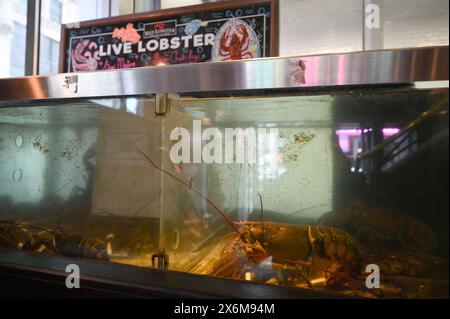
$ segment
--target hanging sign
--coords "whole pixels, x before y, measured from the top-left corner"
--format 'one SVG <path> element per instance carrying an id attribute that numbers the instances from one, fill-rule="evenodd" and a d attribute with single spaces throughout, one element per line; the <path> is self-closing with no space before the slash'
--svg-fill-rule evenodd
<path id="1" fill-rule="evenodd" d="M 137 67 L 233 60 L 258 58 L 278 55 L 278 0 L 238 1 L 227 1 L 140 14 L 90 21 L 77 24 L 63 25 L 60 67 L 60 72 L 76 72 L 133 68 Z"/>

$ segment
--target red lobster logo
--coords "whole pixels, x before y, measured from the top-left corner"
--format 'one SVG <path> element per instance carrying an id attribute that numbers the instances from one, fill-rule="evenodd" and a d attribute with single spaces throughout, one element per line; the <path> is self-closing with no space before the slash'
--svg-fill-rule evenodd
<path id="1" fill-rule="evenodd" d="M 223 60 L 235 60 L 252 58 L 254 57 L 250 49 L 250 38 L 247 26 L 241 23 L 236 24 L 238 25 L 233 25 L 228 28 L 223 34 L 220 39 L 220 54 Z"/>
<path id="2" fill-rule="evenodd" d="M 156 24 L 155 24 L 154 28 L 158 30 L 163 30 L 165 27 L 165 23 L 158 23 Z"/>

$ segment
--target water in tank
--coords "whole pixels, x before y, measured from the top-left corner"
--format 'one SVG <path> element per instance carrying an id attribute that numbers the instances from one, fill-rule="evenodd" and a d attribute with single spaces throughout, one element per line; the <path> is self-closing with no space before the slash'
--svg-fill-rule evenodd
<path id="1" fill-rule="evenodd" d="M 267 284 L 319 290 L 360 297 L 409 298 L 447 297 L 448 291 L 448 90 L 419 91 L 408 88 L 380 88 L 304 94 L 215 98 L 185 97 L 174 101 L 163 125 L 162 182 L 162 246 L 169 259 L 171 269 L 199 274 Z"/>
<path id="2" fill-rule="evenodd" d="M 316 290 L 349 296 L 375 298 L 421 298 L 448 297 L 448 89 L 432 90 L 387 87 L 329 91 L 264 93 L 245 96 L 169 96 L 165 114 L 155 114 L 155 98 L 146 97 L 23 104 L 3 101 L 0 116 L 0 248 L 67 258 L 82 258 L 111 263 L 123 263 L 138 267 L 156 268 L 264 284 Z"/>

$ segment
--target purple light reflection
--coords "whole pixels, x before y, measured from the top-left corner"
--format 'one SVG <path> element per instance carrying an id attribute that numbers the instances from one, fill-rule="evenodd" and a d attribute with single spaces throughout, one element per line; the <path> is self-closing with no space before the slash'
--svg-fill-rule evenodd
<path id="1" fill-rule="evenodd" d="M 336 135 L 340 136 L 355 137 L 359 137 L 364 133 L 372 132 L 374 130 L 370 128 L 371 129 L 342 129 L 336 130 Z M 397 128 L 384 128 L 383 131 L 383 135 L 386 137 L 390 137 L 395 135 L 399 133 L 401 129 Z"/>
<path id="2" fill-rule="evenodd" d="M 352 149 L 355 147 L 358 147 L 359 142 L 354 140 L 360 138 L 361 138 L 363 134 L 366 134 L 374 130 L 371 128 L 364 129 L 342 129 L 336 130 L 336 134 L 338 137 L 338 142 L 341 149 L 344 153 L 352 153 Z M 400 128 L 386 127 L 388 128 L 383 128 L 383 132 L 384 138 L 388 138 L 394 136 L 400 132 Z"/>

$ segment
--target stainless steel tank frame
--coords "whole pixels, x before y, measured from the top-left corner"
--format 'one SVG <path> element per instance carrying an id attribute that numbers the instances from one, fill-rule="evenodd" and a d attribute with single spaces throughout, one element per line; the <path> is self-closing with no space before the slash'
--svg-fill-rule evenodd
<path id="1" fill-rule="evenodd" d="M 269 89 L 281 89 L 380 84 L 399 84 L 423 81 L 448 81 L 449 46 L 376 51 L 297 57 L 275 58 L 181 65 L 175 65 L 83 73 L 60 74 L 43 76 L 0 79 L 0 101 L 17 100 L 39 100 L 52 99 L 108 97 L 142 95 L 164 93 L 193 93 Z"/>

